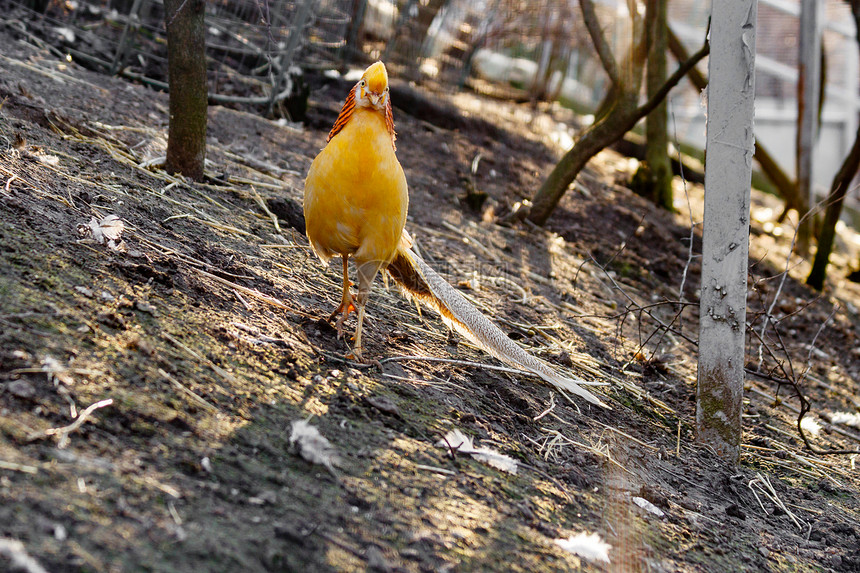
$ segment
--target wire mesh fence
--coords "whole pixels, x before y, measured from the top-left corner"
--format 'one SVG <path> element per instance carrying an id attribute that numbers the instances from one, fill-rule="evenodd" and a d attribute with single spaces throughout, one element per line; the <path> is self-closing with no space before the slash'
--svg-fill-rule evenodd
<path id="1" fill-rule="evenodd" d="M 208 0 L 205 6 L 207 60 L 210 100 L 219 103 L 245 103 L 273 106 L 295 92 L 296 66 L 304 69 L 339 67 L 342 63 L 354 0 Z M 6 23 L 38 42 L 89 67 L 143 82 L 167 90 L 167 43 L 164 22 L 164 6 L 162 0 L 1 0 L 0 7 L 5 14 Z"/>
<path id="2" fill-rule="evenodd" d="M 276 109 L 292 116 L 288 100 L 300 84 L 294 68 L 343 70 L 350 62 L 359 65 L 382 58 L 396 77 L 417 81 L 431 81 L 441 88 L 457 89 L 465 86 L 482 93 L 522 101 L 558 101 L 581 112 L 593 111 L 610 86 L 585 27 L 580 4 L 577 0 L 205 0 L 210 97 L 215 103 L 251 103 L 270 113 Z M 0 0 L 6 23 L 63 56 L 69 55 L 84 65 L 144 82 L 162 89 L 168 88 L 163 0 Z M 777 144 L 791 139 L 783 133 L 795 128 L 782 109 L 793 106 L 797 81 L 796 50 L 797 6 L 783 0 L 761 0 L 759 34 L 768 41 L 759 43 L 757 90 L 761 110 L 774 109 L 773 119 L 761 112 L 761 123 L 778 122 L 773 139 L 781 155 L 791 156 L 792 150 Z M 828 16 L 824 32 L 828 67 L 827 87 L 828 101 L 842 100 L 835 105 L 825 104 L 825 128 L 838 133 L 841 151 L 849 145 L 858 120 L 857 53 L 846 17 L 847 4 L 833 0 L 826 2 Z M 707 5 L 693 0 L 671 0 L 670 27 L 689 52 L 698 48 L 705 37 L 709 12 Z M 604 35 L 618 58 L 627 51 L 632 37 L 630 3 L 623 0 L 596 0 L 595 5 Z M 681 139 L 701 140 L 704 119 L 699 93 L 684 81 L 670 96 Z"/>

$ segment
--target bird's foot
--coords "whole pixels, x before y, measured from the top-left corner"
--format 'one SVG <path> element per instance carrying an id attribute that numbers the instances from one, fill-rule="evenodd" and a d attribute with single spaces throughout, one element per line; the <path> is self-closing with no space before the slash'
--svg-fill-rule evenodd
<path id="1" fill-rule="evenodd" d="M 357 311 L 351 294 L 349 301 L 344 300 L 331 314 L 328 319 L 330 323 L 339 313 L 341 315 L 336 322 L 337 338 L 340 339 L 343 335 L 343 325 L 350 313 Z"/>
<path id="2" fill-rule="evenodd" d="M 344 356 L 349 360 L 353 360 L 360 363 L 365 364 L 367 363 L 363 356 L 361 348 L 355 348 Z"/>

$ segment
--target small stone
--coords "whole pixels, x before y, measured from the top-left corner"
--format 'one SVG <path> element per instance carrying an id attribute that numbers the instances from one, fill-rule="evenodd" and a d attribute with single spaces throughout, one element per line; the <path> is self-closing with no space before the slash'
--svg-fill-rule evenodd
<path id="1" fill-rule="evenodd" d="M 67 539 L 68 535 L 66 528 L 61 524 L 55 524 L 54 526 L 53 533 L 56 540 L 61 542 Z"/>
<path id="2" fill-rule="evenodd" d="M 725 510 L 726 514 L 730 516 L 735 517 L 741 520 L 745 520 L 746 516 L 744 512 L 739 508 L 737 504 L 730 504 Z"/>
<path id="3" fill-rule="evenodd" d="M 273 504 L 277 503 L 277 493 L 272 490 L 263 490 L 257 497 L 264 502 L 269 504 Z"/>
<path id="4" fill-rule="evenodd" d="M 831 564 L 831 566 L 835 569 L 839 569 L 842 565 L 842 561 L 843 563 L 842 557 L 837 554 L 832 556 L 830 560 Z"/>
<path id="5" fill-rule="evenodd" d="M 367 562 L 368 571 L 383 572 L 389 572 L 393 570 L 391 565 L 377 546 L 371 546 L 366 549 L 365 555 Z"/>
<path id="6" fill-rule="evenodd" d="M 393 415 L 399 415 L 399 409 L 396 404 L 386 397 L 382 396 L 376 397 L 366 397 L 365 401 L 370 405 L 381 412 Z"/>
<path id="7" fill-rule="evenodd" d="M 74 290 L 83 295 L 87 297 L 92 297 L 93 295 L 94 294 L 92 290 L 86 287 L 82 286 L 76 286 L 75 285 Z"/>
<path id="8" fill-rule="evenodd" d="M 765 558 L 769 558 L 770 552 L 766 547 L 761 546 L 760 548 L 759 546 L 759 553 Z"/>
<path id="9" fill-rule="evenodd" d="M 13 380 L 6 385 L 7 390 L 12 394 L 20 398 L 32 398 L 35 394 L 35 389 L 32 384 L 25 380 L 20 379 L 18 380 Z"/>
<path id="10" fill-rule="evenodd" d="M 156 311 L 155 307 L 146 301 L 135 301 L 135 308 L 140 311 L 145 312 L 152 315 L 156 315 Z"/>
<path id="11" fill-rule="evenodd" d="M 340 377 L 342 373 L 339 369 L 334 369 L 329 372 L 329 377 L 332 378 L 336 378 Z"/>

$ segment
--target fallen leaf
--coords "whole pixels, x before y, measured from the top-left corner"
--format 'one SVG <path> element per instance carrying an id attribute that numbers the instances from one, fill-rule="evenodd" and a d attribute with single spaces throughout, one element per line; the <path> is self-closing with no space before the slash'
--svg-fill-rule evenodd
<path id="1" fill-rule="evenodd" d="M 665 515 L 663 511 L 649 501 L 643 498 L 639 497 L 632 497 L 631 500 L 634 504 L 659 517 L 663 517 Z"/>
<path id="2" fill-rule="evenodd" d="M 54 155 L 36 155 L 37 159 L 41 162 L 47 165 L 54 166 L 58 165 L 60 161 L 59 157 Z"/>
<path id="3" fill-rule="evenodd" d="M 821 430 L 821 426 L 815 418 L 811 414 L 803 417 L 801 421 L 800 425 L 803 430 L 807 432 L 814 437 L 818 436 Z"/>
<path id="4" fill-rule="evenodd" d="M 513 474 L 517 474 L 518 463 L 511 457 L 486 447 L 482 447 L 478 448 L 474 447 L 472 439 L 464 434 L 459 429 L 455 429 L 448 432 L 445 436 L 444 440 L 441 440 L 436 444 L 443 447 L 450 447 L 461 453 L 469 454 L 475 459 L 495 468 Z"/>
<path id="5" fill-rule="evenodd" d="M 860 413 L 840 412 L 835 412 L 831 414 L 831 423 L 834 424 L 845 425 L 857 428 L 860 428 Z"/>
<path id="6" fill-rule="evenodd" d="M 316 427 L 304 420 L 300 420 L 291 422 L 291 427 L 290 444 L 298 449 L 298 453 L 306 460 L 312 463 L 322 465 L 333 472 L 333 466 L 339 463 L 337 453 L 332 445 L 319 431 Z"/>
<path id="7" fill-rule="evenodd" d="M 47 356 L 42 360 L 41 367 L 46 374 L 49 382 L 52 382 L 56 387 L 61 382 L 66 385 L 74 385 L 74 380 L 66 367 L 61 365 L 59 361 L 52 357 Z"/>
<path id="8" fill-rule="evenodd" d="M 121 236 L 124 230 L 124 223 L 117 215 L 108 215 L 99 221 L 93 216 L 88 223 L 78 225 L 78 231 L 81 236 L 85 238 L 89 238 L 101 245 L 106 245 L 112 250 L 120 252 L 125 252 L 126 248 Z"/>
<path id="9" fill-rule="evenodd" d="M 558 546 L 567 551 L 588 560 L 610 563 L 608 552 L 612 546 L 604 542 L 598 533 L 589 534 L 582 532 L 565 539 L 556 539 L 554 541 Z"/>

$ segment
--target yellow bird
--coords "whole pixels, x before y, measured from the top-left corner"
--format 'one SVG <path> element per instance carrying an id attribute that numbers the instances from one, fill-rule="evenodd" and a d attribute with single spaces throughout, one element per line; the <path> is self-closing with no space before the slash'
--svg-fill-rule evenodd
<path id="1" fill-rule="evenodd" d="M 341 112 L 328 136 L 327 144 L 312 163 L 305 182 L 304 211 L 308 238 L 316 254 L 326 263 L 337 254 L 343 258 L 343 288 L 341 304 L 328 319 L 342 313 L 337 322 L 338 336 L 342 336 L 342 325 L 349 312 L 357 306 L 358 322 L 355 337 L 355 355 L 360 358 L 362 346 L 361 339 L 365 307 L 374 278 L 380 269 L 388 265 L 394 256 L 404 230 L 408 205 L 408 190 L 404 172 L 395 155 L 395 135 L 387 72 L 381 61 L 369 66 L 355 87 L 349 92 Z M 354 307 L 350 291 L 348 260 L 352 255 L 357 267 L 359 292 Z"/>
<path id="2" fill-rule="evenodd" d="M 606 407 L 597 397 L 580 386 L 586 382 L 561 375 L 545 362 L 527 353 L 484 316 L 417 255 L 411 248 L 412 241 L 405 229 L 408 201 L 408 189 L 404 172 L 395 155 L 395 135 L 387 72 L 383 62 L 376 62 L 366 69 L 358 83 L 350 90 L 339 116 L 329 134 L 326 145 L 313 161 L 305 182 L 304 211 L 308 238 L 313 249 L 325 264 L 336 255 L 341 255 L 343 267 L 343 286 L 341 302 L 331 315 L 329 322 L 340 312 L 337 322 L 338 337 L 342 335 L 344 320 L 353 309 L 358 311 L 353 355 L 361 360 L 364 313 L 374 278 L 384 268 L 405 292 L 440 313 L 444 321 L 474 343 L 504 362 L 528 370 L 562 391 L 576 394 L 594 404 Z M 349 256 L 355 260 L 358 277 L 358 295 L 354 300 L 351 294 L 348 267 Z"/>

